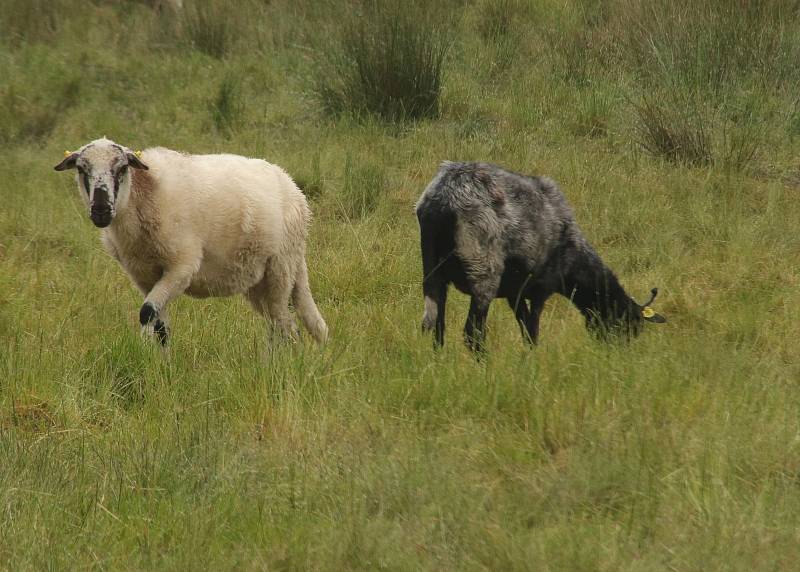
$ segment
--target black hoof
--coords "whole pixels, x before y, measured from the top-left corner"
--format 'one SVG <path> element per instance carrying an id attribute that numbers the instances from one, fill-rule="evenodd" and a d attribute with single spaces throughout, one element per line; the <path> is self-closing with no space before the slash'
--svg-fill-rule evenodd
<path id="1" fill-rule="evenodd" d="M 141 326 L 146 326 L 156 318 L 157 312 L 155 306 L 149 302 L 145 302 L 141 308 L 139 317 Z"/>
<path id="2" fill-rule="evenodd" d="M 154 325 L 154 331 L 159 341 L 162 346 L 166 346 L 168 341 L 168 330 L 165 324 L 159 318 Z"/>

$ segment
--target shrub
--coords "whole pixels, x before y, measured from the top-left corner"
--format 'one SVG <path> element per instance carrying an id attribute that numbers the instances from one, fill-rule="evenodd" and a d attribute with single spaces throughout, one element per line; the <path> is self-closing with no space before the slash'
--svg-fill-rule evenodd
<path id="1" fill-rule="evenodd" d="M 330 114 L 352 113 L 356 115 L 373 114 L 390 121 L 411 120 L 439 116 L 443 76 L 443 66 L 450 42 L 442 27 L 433 24 L 419 16 L 422 8 L 397 4 L 377 4 L 360 17 L 356 17 L 347 25 L 340 41 L 318 71 L 315 89 L 325 108 Z"/>

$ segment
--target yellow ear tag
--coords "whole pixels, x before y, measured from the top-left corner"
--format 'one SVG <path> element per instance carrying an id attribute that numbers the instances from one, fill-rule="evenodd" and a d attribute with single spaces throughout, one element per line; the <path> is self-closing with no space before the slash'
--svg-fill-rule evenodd
<path id="1" fill-rule="evenodd" d="M 64 157 L 69 157 L 67 156 L 71 155 L 71 151 L 65 150 L 64 153 Z"/>
<path id="2" fill-rule="evenodd" d="M 141 158 L 142 156 L 142 150 L 138 150 L 134 153 L 136 157 Z"/>
<path id="3" fill-rule="evenodd" d="M 650 306 L 646 306 L 642 308 L 642 316 L 646 318 L 650 318 L 654 316 L 655 312 Z"/>

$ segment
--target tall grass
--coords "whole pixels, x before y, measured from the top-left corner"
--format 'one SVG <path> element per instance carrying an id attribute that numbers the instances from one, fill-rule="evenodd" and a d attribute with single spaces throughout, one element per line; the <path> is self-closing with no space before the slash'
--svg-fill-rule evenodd
<path id="1" fill-rule="evenodd" d="M 209 104 L 209 108 L 213 122 L 218 132 L 227 136 L 231 134 L 240 123 L 244 109 L 241 92 L 241 83 L 239 79 L 230 75 L 223 78 L 214 97 Z"/>
<path id="2" fill-rule="evenodd" d="M 644 97 L 641 102 L 633 106 L 636 116 L 634 130 L 637 141 L 642 148 L 654 156 L 661 157 L 673 162 L 699 166 L 716 164 L 728 169 L 740 171 L 750 167 L 761 151 L 765 140 L 764 127 L 758 114 L 762 109 L 758 103 L 746 105 L 738 112 L 734 112 L 729 104 L 723 109 L 708 108 L 701 104 L 679 99 L 656 100 L 650 97 Z M 724 111 L 734 119 L 729 119 L 722 115 Z"/>
<path id="3" fill-rule="evenodd" d="M 445 25 L 418 18 L 420 10 L 409 10 L 401 3 L 377 3 L 358 16 L 352 16 L 344 22 L 345 29 L 338 45 L 332 48 L 333 53 L 323 61 L 317 73 L 316 90 L 326 110 L 332 114 L 351 113 L 355 115 L 372 114 L 391 121 L 412 120 L 438 116 L 445 70 L 444 63 L 451 41 Z"/>
<path id="4" fill-rule="evenodd" d="M 344 164 L 343 184 L 335 199 L 339 207 L 341 216 L 347 220 L 360 220 L 375 210 L 386 188 L 386 180 L 383 168 L 379 165 L 367 162 L 357 162 L 348 154 Z"/>
<path id="5" fill-rule="evenodd" d="M 794 570 L 800 557 L 797 539 L 800 381 L 800 250 L 797 158 L 800 126 L 792 56 L 800 29 L 795 2 L 761 2 L 620 1 L 375 3 L 358 0 L 216 2 L 231 30 L 221 49 L 206 58 L 184 25 L 198 5 L 186 0 L 184 14 L 166 22 L 144 2 L 4 2 L 0 70 L 0 569 L 68 569 L 739 570 Z M 172 345 L 167 355 L 139 336 L 137 313 L 143 297 L 101 245 L 70 176 L 51 170 L 64 151 L 103 135 L 134 147 L 162 145 L 189 152 L 231 152 L 266 159 L 287 169 L 313 198 L 308 254 L 311 288 L 332 334 L 325 348 L 299 343 L 267 349 L 268 327 L 242 299 L 177 299 L 169 305 Z M 539 346 L 527 349 L 506 304 L 492 304 L 486 359 L 475 361 L 460 341 L 470 299 L 453 288 L 448 295 L 446 347 L 436 353 L 418 327 L 423 299 L 415 201 L 444 159 L 485 160 L 559 181 L 583 229 L 634 298 L 660 286 L 656 309 L 670 320 L 626 344 L 604 345 L 587 334 L 581 316 L 565 299 L 551 299 L 544 308 Z M 414 122 L 407 102 L 366 105 L 372 86 L 400 86 L 410 100 L 437 84 L 436 113 Z M 429 33 L 444 21 L 452 43 L 443 60 L 421 58 L 445 36 Z M 436 81 L 398 80 L 408 70 L 439 70 Z M 313 84 L 331 87 L 337 104 L 328 108 Z M 335 46 L 330 67 L 320 66 L 320 46 Z M 514 49 L 500 69 L 504 38 L 513 38 Z"/>
<path id="6" fill-rule="evenodd" d="M 68 14 L 69 0 L 6 0 L 0 12 L 0 42 L 13 47 L 25 44 L 50 41 L 57 35 L 61 24 Z"/>
<path id="7" fill-rule="evenodd" d="M 707 119 L 696 110 L 681 108 L 672 108 L 667 104 L 645 97 L 640 104 L 634 105 L 637 117 L 636 130 L 638 143 L 647 151 L 653 155 L 662 157 L 674 162 L 683 162 L 697 166 L 710 164 L 713 160 L 712 142 L 708 128 Z"/>
<path id="8" fill-rule="evenodd" d="M 238 12 L 234 10 L 229 2 L 222 0 L 192 0 L 186 2 L 182 24 L 187 39 L 193 47 L 210 56 L 217 58 L 222 58 L 230 51 L 236 35 L 236 19 Z"/>
<path id="9" fill-rule="evenodd" d="M 80 95 L 80 81 L 64 70 L 61 72 L 69 74 L 62 77 L 57 75 L 38 79 L 26 85 L 12 80 L 0 87 L 0 143 L 8 144 L 25 143 L 40 143 L 46 140 L 55 129 L 63 116 L 71 112 Z"/>

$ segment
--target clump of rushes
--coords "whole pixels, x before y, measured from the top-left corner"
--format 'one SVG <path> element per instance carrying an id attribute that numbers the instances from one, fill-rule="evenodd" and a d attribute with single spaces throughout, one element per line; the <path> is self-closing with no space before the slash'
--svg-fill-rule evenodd
<path id="1" fill-rule="evenodd" d="M 389 121 L 401 121 L 437 117 L 439 113 L 445 59 L 451 42 L 443 27 L 425 19 L 421 12 L 423 6 L 414 4 L 389 3 L 376 4 L 347 24 L 341 37 L 318 70 L 315 90 L 327 112 L 334 115 L 350 113 L 356 116 L 374 115 Z"/>
<path id="2" fill-rule="evenodd" d="M 683 163 L 697 166 L 711 164 L 713 157 L 708 126 L 699 114 L 674 109 L 661 102 L 646 97 L 634 106 L 636 116 L 635 131 L 637 143 L 646 151 L 652 155 L 664 158 L 673 163 Z"/>
<path id="3" fill-rule="evenodd" d="M 219 132 L 226 135 L 230 135 L 236 128 L 239 124 L 244 110 L 244 105 L 242 101 L 240 83 L 237 78 L 230 76 L 226 76 L 222 81 L 213 100 L 209 104 L 210 112 L 215 126 Z"/>

